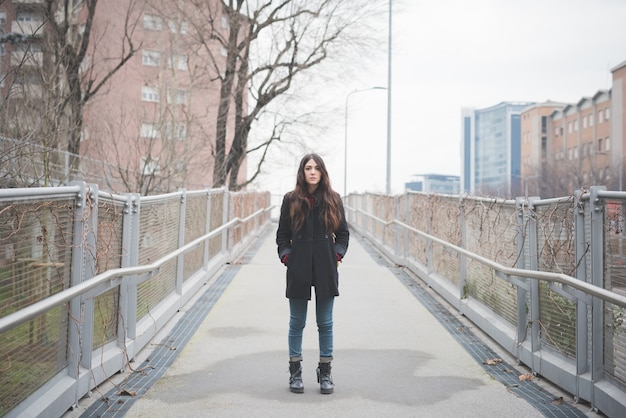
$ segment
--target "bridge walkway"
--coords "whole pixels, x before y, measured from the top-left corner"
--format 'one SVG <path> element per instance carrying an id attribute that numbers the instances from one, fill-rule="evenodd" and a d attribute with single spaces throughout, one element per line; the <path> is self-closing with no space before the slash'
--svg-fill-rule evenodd
<path id="1" fill-rule="evenodd" d="M 87 406 L 81 406 L 65 415 L 87 417 L 274 417 L 278 416 L 325 417 L 485 417 L 598 416 L 558 392 L 547 390 L 538 380 L 520 381 L 519 376 L 528 372 L 516 365 L 514 359 L 501 358 L 494 345 L 486 341 L 470 323 L 445 307 L 432 292 L 399 268 L 390 265 L 362 238 L 353 233 L 347 255 L 340 269 L 340 294 L 335 303 L 335 353 L 332 372 L 336 387 L 333 395 L 320 395 L 315 373 L 318 357 L 314 305 L 310 304 L 304 339 L 304 394 L 293 394 L 288 388 L 287 328 L 289 315 L 287 300 L 284 295 L 285 268 L 277 260 L 274 229 L 268 229 L 241 260 L 226 267 L 189 306 L 180 312 L 180 319 L 163 332 L 163 340 L 152 345 L 152 351 L 132 363 L 133 370 L 106 393 L 94 393 Z M 491 359 L 497 362 L 493 365 L 483 364 Z"/>

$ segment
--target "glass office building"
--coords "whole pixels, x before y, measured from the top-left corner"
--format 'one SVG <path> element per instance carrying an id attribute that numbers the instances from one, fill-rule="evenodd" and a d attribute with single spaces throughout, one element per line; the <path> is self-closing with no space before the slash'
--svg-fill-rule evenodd
<path id="1" fill-rule="evenodd" d="M 461 177 L 461 191 L 473 195 L 484 195 L 509 198 L 519 194 L 521 185 L 521 123 L 520 114 L 522 110 L 535 103 L 529 102 L 503 102 L 497 105 L 483 109 L 476 109 L 466 108 L 462 110 L 462 135 L 461 160 L 462 164 Z"/>

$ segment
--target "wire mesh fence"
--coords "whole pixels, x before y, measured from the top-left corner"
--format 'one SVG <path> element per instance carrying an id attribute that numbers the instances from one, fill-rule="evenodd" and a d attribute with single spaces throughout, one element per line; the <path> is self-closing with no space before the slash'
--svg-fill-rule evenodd
<path id="1" fill-rule="evenodd" d="M 0 189 L 0 417 L 17 410 L 24 412 L 39 402 L 67 402 L 64 397 L 53 399 L 45 394 L 60 377 L 74 379 L 76 398 L 60 408 L 67 409 L 90 389 L 121 369 L 158 331 L 176 311 L 181 303 L 200 288 L 218 268 L 236 254 L 232 250 L 252 239 L 258 230 L 269 222 L 270 194 L 263 192 L 231 193 L 223 189 L 173 193 L 159 196 L 141 197 L 135 194 L 119 195 L 98 192 L 97 187 L 82 183 L 63 188 Z M 125 269 L 157 263 L 161 263 L 148 274 L 124 274 Z M 50 296 L 68 294 L 78 286 L 94 282 L 93 286 L 68 296 L 65 302 L 51 301 Z M 192 247 L 175 258 L 169 256 L 187 243 Z M 238 231 L 226 239 L 229 230 L 217 231 L 228 223 Z M 98 279 L 118 270 L 117 279 Z M 35 308 L 36 315 L 26 314 L 24 308 Z M 141 323 L 151 324 L 138 330 Z M 34 392 L 42 395 L 33 399 Z"/>
<path id="2" fill-rule="evenodd" d="M 60 292 L 71 285 L 70 260 L 73 242 L 74 200 L 66 198 L 51 200 L 41 198 L 21 199 L 0 203 L 0 317 L 10 314 Z M 0 344 L 0 416 L 5 414 L 28 394 L 32 392 L 67 366 L 67 337 L 68 311 L 63 307 L 58 307 L 35 317 L 9 332 L 3 333 Z"/>
<path id="3" fill-rule="evenodd" d="M 610 410 L 626 410 L 626 326 L 624 322 L 626 303 L 626 249 L 624 225 L 625 192 L 608 192 L 602 187 L 594 187 L 589 191 L 577 191 L 574 195 L 544 200 L 521 197 L 515 200 L 437 195 L 411 192 L 395 198 L 370 194 L 350 195 L 345 198 L 350 224 L 375 242 L 395 262 L 412 270 L 501 344 L 537 372 L 547 374 L 577 396 L 601 402 Z M 607 296 L 590 293 L 578 281 L 610 291 Z M 534 271 L 552 274 L 550 279 L 531 273 Z M 609 381 L 609 387 L 596 383 Z M 529 272 L 512 274 L 509 270 Z"/>

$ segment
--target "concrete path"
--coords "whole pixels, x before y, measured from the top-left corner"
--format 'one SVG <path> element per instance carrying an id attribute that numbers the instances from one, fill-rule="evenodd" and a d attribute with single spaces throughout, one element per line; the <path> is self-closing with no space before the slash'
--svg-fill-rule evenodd
<path id="1" fill-rule="evenodd" d="M 288 416 L 311 417 L 537 417 L 544 416 L 529 403 L 508 391 L 506 387 L 493 379 L 416 299 L 389 269 L 376 263 L 356 239 L 352 239 L 345 261 L 340 267 L 340 295 L 335 301 L 335 352 L 332 372 L 336 386 L 334 395 L 320 395 L 315 373 L 318 357 L 314 304 L 310 304 L 304 339 L 304 394 L 292 394 L 288 388 L 288 361 L 287 350 L 288 302 L 284 295 L 286 270 L 277 259 L 274 235 L 269 233 L 250 263 L 243 265 L 187 345 L 167 372 L 141 397 L 134 402 L 126 417 L 275 417 Z"/>

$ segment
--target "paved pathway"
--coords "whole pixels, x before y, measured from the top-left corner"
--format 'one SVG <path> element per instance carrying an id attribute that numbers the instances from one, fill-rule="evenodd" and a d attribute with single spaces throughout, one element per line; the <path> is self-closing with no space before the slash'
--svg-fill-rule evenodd
<path id="1" fill-rule="evenodd" d="M 129 405 L 129 409 L 112 414 L 129 417 L 283 417 L 544 417 L 536 406 L 520 397 L 490 375 L 436 317 L 390 269 L 378 263 L 367 250 L 367 245 L 352 237 L 346 258 L 340 268 L 340 296 L 335 303 L 335 358 L 332 371 L 336 387 L 333 395 L 320 395 L 315 375 L 318 356 L 314 305 L 310 304 L 304 339 L 304 394 L 292 394 L 288 388 L 287 330 L 288 322 L 288 303 L 284 295 L 285 270 L 277 258 L 273 230 L 264 235 L 255 255 L 239 269 L 186 345 L 159 379 Z M 578 409 L 545 414 L 551 416 L 581 416 Z"/>

